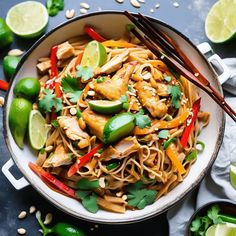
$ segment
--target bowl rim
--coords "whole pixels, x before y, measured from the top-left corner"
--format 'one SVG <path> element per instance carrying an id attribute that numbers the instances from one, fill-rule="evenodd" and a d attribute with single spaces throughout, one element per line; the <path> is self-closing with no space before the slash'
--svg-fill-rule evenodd
<path id="1" fill-rule="evenodd" d="M 119 220 L 115 221 L 110 220 L 110 221 L 99 220 L 99 218 L 95 219 L 97 217 L 85 218 L 77 214 L 76 214 L 66 207 L 62 207 L 57 200 L 41 190 L 36 187 L 21 166 L 15 159 L 14 151 L 12 150 L 7 132 L 7 104 L 3 110 L 3 133 L 6 145 L 14 162 L 27 180 L 36 191 L 45 198 L 52 204 L 59 209 L 64 212 L 76 218 L 96 223 L 111 224 L 127 224 L 134 223 L 146 220 L 152 218 L 165 212 L 174 206 L 178 202 L 186 197 L 186 195 L 194 190 L 203 179 L 213 164 L 216 158 L 223 140 L 224 133 L 225 129 L 225 115 L 223 111 L 220 112 L 221 118 L 220 123 L 221 125 L 218 134 L 218 136 L 213 153 L 207 167 L 203 171 L 196 181 L 185 191 L 180 194 L 179 197 L 172 201 L 164 207 L 159 211 L 137 219 L 133 218 L 129 220 L 123 221 Z M 66 21 L 60 24 L 45 34 L 35 42 L 23 56 L 20 61 L 9 83 L 9 88 L 6 95 L 6 99 L 5 104 L 9 103 L 8 102 L 9 96 L 9 92 L 11 88 L 16 75 L 21 67 L 25 62 L 29 56 L 37 47 L 41 43 L 49 36 L 61 28 L 73 22 L 78 21 L 84 18 L 88 18 L 92 16 L 111 14 L 124 15 L 124 11 L 111 10 L 107 10 L 109 11 L 92 12 L 88 14 L 76 17 L 72 19 Z M 184 39 L 188 44 L 195 49 L 204 61 L 206 66 L 212 71 L 212 75 L 216 80 L 217 87 L 222 95 L 222 88 L 217 76 L 212 67 L 208 61 L 198 49 L 196 45 L 194 45 L 188 37 L 184 35 L 176 29 L 168 24 L 158 19 L 148 16 L 147 16 L 152 22 L 157 23 L 171 30 L 175 33 Z M 137 13 L 131 12 L 135 16 L 139 15 Z"/>
<path id="2" fill-rule="evenodd" d="M 189 219 L 186 225 L 185 236 L 189 236 L 191 235 L 190 230 L 191 223 L 196 216 L 200 211 L 205 210 L 209 207 L 216 204 L 233 205 L 236 209 L 236 203 L 233 201 L 229 199 L 220 199 L 218 200 L 213 200 L 208 202 L 204 204 L 194 211 L 190 218 Z"/>

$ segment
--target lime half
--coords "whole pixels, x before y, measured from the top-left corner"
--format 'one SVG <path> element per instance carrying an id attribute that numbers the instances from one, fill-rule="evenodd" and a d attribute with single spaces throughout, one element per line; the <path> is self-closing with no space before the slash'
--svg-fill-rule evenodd
<path id="1" fill-rule="evenodd" d="M 42 4 L 38 2 L 34 1 L 27 1 L 18 4 L 14 6 L 8 11 L 6 19 L 6 22 L 10 29 L 17 35 L 24 38 L 33 38 L 38 36 L 43 33 L 46 28 L 48 21 L 48 15 L 46 7 Z"/>
<path id="2" fill-rule="evenodd" d="M 216 229 L 216 225 L 211 225 L 213 226 L 210 226 L 207 230 L 205 235 L 208 236 L 215 236 Z"/>
<path id="3" fill-rule="evenodd" d="M 99 67 L 106 63 L 107 59 L 107 55 L 105 47 L 100 43 L 99 42 L 94 40 L 94 41 L 89 42 L 85 49 L 81 62 L 82 67 L 83 66 L 87 66 L 92 67 L 94 68 Z"/>
<path id="4" fill-rule="evenodd" d="M 215 234 L 213 235 L 218 236 L 235 236 L 236 234 L 236 228 L 234 227 L 232 227 L 227 224 L 217 224 L 215 232 Z"/>
<path id="5" fill-rule="evenodd" d="M 233 189 L 236 189 L 236 166 L 232 164 L 230 166 L 230 181 L 231 185 L 235 188 Z"/>
<path id="6" fill-rule="evenodd" d="M 33 110 L 30 112 L 29 123 L 29 137 L 30 143 L 33 149 L 40 150 L 45 145 L 47 138 L 48 131 L 49 129 L 46 124 L 46 120 L 44 118 L 38 110 Z"/>
<path id="7" fill-rule="evenodd" d="M 220 0 L 213 5 L 208 14 L 205 23 L 205 30 L 206 34 L 209 39 L 210 40 L 215 43 L 221 43 L 226 41 L 230 39 L 235 35 L 236 31 L 236 1 L 234 0 Z"/>

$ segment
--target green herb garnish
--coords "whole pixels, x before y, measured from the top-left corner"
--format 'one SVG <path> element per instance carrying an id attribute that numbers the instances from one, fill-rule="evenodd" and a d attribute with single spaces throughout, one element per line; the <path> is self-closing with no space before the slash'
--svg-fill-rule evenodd
<path id="1" fill-rule="evenodd" d="M 80 198 L 82 200 L 82 204 L 86 210 L 87 208 L 87 210 L 92 213 L 96 213 L 97 212 L 99 208 L 97 202 L 97 200 L 98 196 L 94 193 L 91 191 L 82 191 L 78 190 L 77 192 L 76 190 L 76 196 Z"/>
<path id="2" fill-rule="evenodd" d="M 51 124 L 54 128 L 58 128 L 59 126 L 59 124 L 57 120 L 51 120 Z"/>
<path id="3" fill-rule="evenodd" d="M 144 109 L 140 109 L 140 111 L 139 112 L 135 114 L 135 119 L 136 125 L 143 129 L 144 128 L 149 127 L 151 126 L 151 122 L 150 118 L 146 115 L 145 114 Z"/>
<path id="4" fill-rule="evenodd" d="M 162 139 L 164 139 L 168 138 L 169 134 L 170 135 L 168 130 L 162 130 L 158 133 L 158 137 Z"/>
<path id="5" fill-rule="evenodd" d="M 165 81 L 170 82 L 172 80 L 171 76 L 169 76 L 165 75 L 164 78 Z"/>
<path id="6" fill-rule="evenodd" d="M 49 16 L 55 16 L 59 13 L 58 12 L 64 9 L 64 0 L 47 0 L 46 2 L 46 6 Z"/>
<path id="7" fill-rule="evenodd" d="M 196 159 L 197 157 L 197 150 L 194 150 L 190 152 L 185 159 L 187 161 L 191 161 Z"/>
<path id="8" fill-rule="evenodd" d="M 77 187 L 82 190 L 90 190 L 95 188 L 99 188 L 99 181 L 97 180 L 90 180 L 86 178 L 83 178 L 77 182 Z"/>
<path id="9" fill-rule="evenodd" d="M 54 108 L 56 112 L 60 112 L 58 111 L 62 110 L 62 102 L 61 98 L 57 98 L 55 94 L 50 90 L 48 89 L 44 89 L 43 94 L 44 92 L 44 96 L 39 101 L 38 106 L 39 104 L 39 109 L 44 112 L 51 112 L 53 108 Z"/>
<path id="10" fill-rule="evenodd" d="M 93 73 L 93 68 L 88 66 L 82 66 L 80 65 L 76 67 L 77 71 L 77 75 L 76 73 L 77 78 L 82 78 L 82 81 L 85 82 L 92 78 L 94 74 Z"/>
<path id="11" fill-rule="evenodd" d="M 107 170 L 111 170 L 114 169 L 119 166 L 119 163 L 115 162 L 108 164 L 106 167 Z"/>
<path id="12" fill-rule="evenodd" d="M 178 85 L 172 85 L 174 86 L 169 85 L 168 88 L 168 94 L 170 94 L 171 98 L 171 102 L 174 107 L 178 109 L 179 108 L 180 108 L 179 100 L 183 97 L 182 96 L 181 91 Z"/>
<path id="13" fill-rule="evenodd" d="M 157 191 L 155 190 L 150 190 L 145 188 L 143 183 L 141 182 L 143 181 L 139 181 L 133 184 L 129 184 L 127 188 L 128 194 L 127 193 L 128 201 L 128 205 L 135 207 L 139 208 L 137 209 L 142 209 L 151 204 L 156 200 Z"/>
<path id="14" fill-rule="evenodd" d="M 96 79 L 97 84 L 98 83 L 101 83 L 105 81 L 107 79 L 105 78 L 107 77 L 103 76 Z"/>

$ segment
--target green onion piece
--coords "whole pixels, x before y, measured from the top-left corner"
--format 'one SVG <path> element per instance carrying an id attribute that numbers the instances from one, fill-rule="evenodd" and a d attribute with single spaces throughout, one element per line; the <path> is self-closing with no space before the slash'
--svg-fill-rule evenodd
<path id="1" fill-rule="evenodd" d="M 53 120 L 52 119 L 51 124 L 54 128 L 58 128 L 59 126 L 59 124 L 57 120 Z"/>
<path id="2" fill-rule="evenodd" d="M 106 79 L 107 78 L 103 76 L 96 79 L 97 84 L 98 83 L 101 83 L 105 81 Z"/>
<path id="3" fill-rule="evenodd" d="M 128 91 L 131 92 L 132 92 L 133 89 L 131 85 L 128 85 Z"/>
<path id="4" fill-rule="evenodd" d="M 98 151 L 96 152 L 100 154 L 104 152 L 104 149 L 102 148 L 98 150 Z"/>
<path id="5" fill-rule="evenodd" d="M 111 163 L 106 166 L 107 170 L 111 170 L 116 168 L 119 164 L 114 162 L 115 163 Z"/>
<path id="6" fill-rule="evenodd" d="M 187 154 L 186 161 L 191 161 L 196 159 L 197 157 L 197 150 L 195 150 L 191 151 L 188 155 Z"/>
<path id="7" fill-rule="evenodd" d="M 163 149 L 166 150 L 166 149 L 170 144 L 171 143 L 176 141 L 176 138 L 171 138 L 169 139 L 165 142 L 163 144 Z"/>
<path id="8" fill-rule="evenodd" d="M 129 108 L 129 103 L 125 102 L 124 104 L 123 102 L 123 109 L 128 110 Z"/>
<path id="9" fill-rule="evenodd" d="M 201 146 L 201 147 L 199 150 L 198 148 L 196 149 L 200 152 L 203 152 L 205 148 L 205 144 L 201 141 L 198 140 L 196 144 Z"/>
<path id="10" fill-rule="evenodd" d="M 44 154 L 45 152 L 45 148 L 41 148 L 40 150 L 40 154 Z"/>
<path id="11" fill-rule="evenodd" d="M 132 31 L 135 27 L 133 24 L 128 24 L 127 23 L 126 28 L 128 32 Z"/>
<path id="12" fill-rule="evenodd" d="M 76 115 L 78 119 L 82 116 L 82 114 L 79 108 L 77 108 L 77 110 Z"/>
<path id="13" fill-rule="evenodd" d="M 174 118 L 170 115 L 168 113 L 165 117 L 165 118 L 166 121 L 170 121 Z"/>

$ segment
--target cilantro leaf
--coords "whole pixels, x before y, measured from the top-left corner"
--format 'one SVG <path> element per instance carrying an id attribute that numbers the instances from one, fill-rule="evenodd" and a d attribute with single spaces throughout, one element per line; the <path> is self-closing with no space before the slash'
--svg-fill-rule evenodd
<path id="1" fill-rule="evenodd" d="M 207 212 L 207 216 L 212 220 L 214 224 L 218 224 L 223 222 L 222 221 L 219 217 L 219 215 L 220 209 L 218 205 L 213 205 Z"/>
<path id="2" fill-rule="evenodd" d="M 47 0 L 46 3 L 46 5 L 49 16 L 53 16 L 57 15 L 57 14 L 59 11 L 64 9 L 64 0 Z"/>
<path id="3" fill-rule="evenodd" d="M 59 124 L 57 120 L 51 120 L 51 124 L 54 128 L 58 128 L 59 126 Z"/>
<path id="4" fill-rule="evenodd" d="M 82 78 L 83 82 L 85 82 L 92 78 L 94 74 L 93 73 L 93 69 L 92 67 L 84 66 L 79 65 L 79 66 L 76 67 L 77 71 L 77 75 L 76 73 L 77 78 Z"/>
<path id="5" fill-rule="evenodd" d="M 170 135 L 168 130 L 162 130 L 158 133 L 158 137 L 162 139 L 165 139 Z"/>
<path id="6" fill-rule="evenodd" d="M 139 208 L 137 209 L 142 209 L 151 204 L 155 201 L 157 192 L 158 191 L 154 190 L 145 189 L 143 183 L 140 181 L 139 181 L 134 184 L 130 184 L 127 188 L 128 192 L 127 198 L 128 196 L 128 205 L 135 207 Z"/>
<path id="7" fill-rule="evenodd" d="M 97 200 L 98 196 L 94 193 L 90 191 L 81 191 L 80 190 L 76 191 L 77 198 L 78 197 L 82 200 L 82 204 L 85 208 L 86 209 L 90 212 L 92 213 L 96 213 L 97 212 L 99 208 L 98 207 Z"/>
<path id="8" fill-rule="evenodd" d="M 44 92 L 44 96 L 39 100 L 38 106 L 39 104 L 39 109 L 44 112 L 51 112 L 53 108 L 54 108 L 56 112 L 62 110 L 62 102 L 61 98 L 57 98 L 55 94 L 50 90 L 48 89 L 44 89 L 43 94 Z"/>
<path id="9" fill-rule="evenodd" d="M 120 98 L 120 100 L 123 104 L 124 103 L 128 102 L 128 95 L 126 93 L 124 96 L 123 94 Z"/>
<path id="10" fill-rule="evenodd" d="M 180 109 L 179 101 L 182 97 L 181 91 L 178 85 L 172 85 L 174 86 L 169 85 L 168 88 L 168 94 L 172 95 L 171 96 L 171 102 L 174 107 L 178 109 L 179 107 Z"/>
<path id="11" fill-rule="evenodd" d="M 139 109 L 141 110 L 139 112 L 135 114 L 135 116 L 136 120 L 135 118 L 136 125 L 143 129 L 144 128 L 149 127 L 151 126 L 151 122 L 150 118 L 146 115 L 143 114 L 145 114 L 143 109 Z"/>
<path id="12" fill-rule="evenodd" d="M 164 81 L 165 79 L 168 83 L 169 82 L 172 80 L 171 76 L 169 76 L 165 75 L 164 77 Z"/>
<path id="13" fill-rule="evenodd" d="M 82 89 L 79 84 L 77 79 L 72 77 L 66 77 L 62 78 L 61 84 L 63 89 L 64 94 L 65 93 L 69 93 L 74 92 L 78 90 L 82 90 Z"/>
<path id="14" fill-rule="evenodd" d="M 75 103 L 78 101 L 82 93 L 82 90 L 79 84 L 77 79 L 72 77 L 64 77 L 66 78 L 62 78 L 62 82 L 61 83 L 63 90 L 64 93 L 69 93 L 70 98 L 70 102 Z"/>
<path id="15" fill-rule="evenodd" d="M 193 232 L 198 232 L 200 228 L 202 223 L 201 224 L 201 219 L 198 215 L 191 223 L 190 231 L 191 230 Z"/>
<path id="16" fill-rule="evenodd" d="M 96 188 L 99 188 L 99 181 L 97 180 L 91 180 L 90 182 L 90 180 L 86 178 L 84 178 L 80 179 L 77 183 L 77 187 L 80 189 L 84 190 L 88 190 Z"/>

